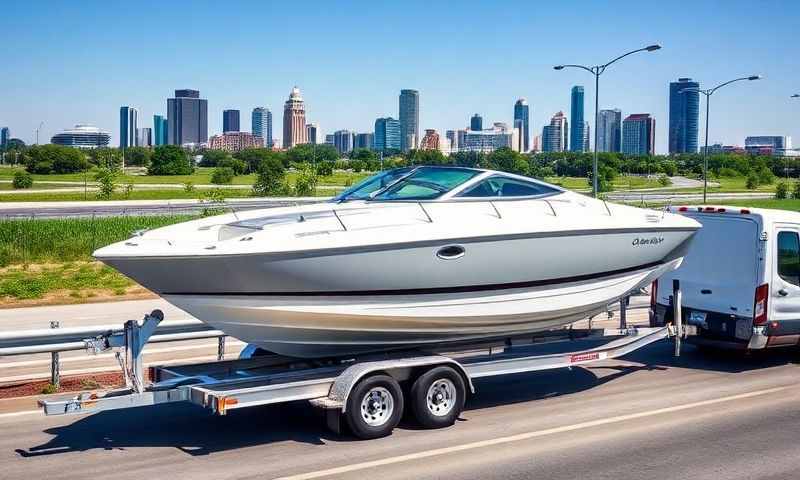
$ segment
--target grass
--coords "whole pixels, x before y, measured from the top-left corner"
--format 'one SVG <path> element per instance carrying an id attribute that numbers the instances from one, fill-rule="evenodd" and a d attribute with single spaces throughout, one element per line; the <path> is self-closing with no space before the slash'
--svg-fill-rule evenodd
<path id="1" fill-rule="evenodd" d="M 49 265 L 17 265 L 0 270 L 0 297 L 22 300 L 40 299 L 47 295 L 56 292 L 66 292 L 74 299 L 95 296 L 99 293 L 121 296 L 125 294 L 129 288 L 137 286 L 134 282 L 111 268 L 95 262 L 66 262 L 68 263 Z"/>
<path id="2" fill-rule="evenodd" d="M 783 210 L 796 211 L 800 212 L 800 199 L 784 199 L 780 200 L 776 199 L 747 199 L 749 200 L 724 201 L 720 202 L 729 205 L 740 206 L 744 207 L 757 208 L 780 209 Z"/>
<path id="3" fill-rule="evenodd" d="M 642 189 L 645 188 L 660 188 L 661 186 L 657 178 L 651 178 L 640 176 L 618 176 L 613 183 L 614 190 Z M 547 177 L 544 181 L 572 190 L 587 191 L 591 188 L 586 177 Z"/>
<path id="4" fill-rule="evenodd" d="M 161 200 L 194 199 L 204 198 L 204 194 L 209 194 L 210 189 L 198 189 L 193 192 L 186 192 L 179 189 L 149 190 L 134 190 L 128 195 L 118 191 L 112 195 L 111 200 Z M 85 195 L 81 192 L 34 192 L 29 193 L 9 194 L 0 194 L 0 202 L 32 202 L 97 200 L 96 192 L 90 191 Z M 250 189 L 223 189 L 223 197 L 228 198 L 245 198 L 253 196 Z M 319 189 L 315 192 L 315 196 L 322 197 L 329 197 L 341 192 L 342 188 L 336 189 Z"/>
<path id="5" fill-rule="evenodd" d="M 101 246 L 129 238 L 132 232 L 142 229 L 150 229 L 196 218 L 192 216 L 182 215 L 178 216 L 141 216 L 88 218 L 40 219 L 18 219 L 0 220 L 0 267 L 17 264 L 46 263 L 57 263 L 74 261 L 89 260 L 92 251 Z"/>

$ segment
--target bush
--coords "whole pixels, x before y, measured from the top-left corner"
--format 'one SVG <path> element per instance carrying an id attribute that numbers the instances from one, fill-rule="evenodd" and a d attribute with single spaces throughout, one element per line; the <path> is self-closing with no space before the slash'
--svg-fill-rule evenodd
<path id="1" fill-rule="evenodd" d="M 235 175 L 234 170 L 229 167 L 218 167 L 214 169 L 211 178 L 211 183 L 216 184 L 227 184 L 231 183 Z"/>
<path id="2" fill-rule="evenodd" d="M 718 172 L 719 177 L 724 177 L 731 178 L 739 176 L 739 172 L 731 168 L 723 167 L 719 169 L 719 174 Z"/>
<path id="3" fill-rule="evenodd" d="M 759 178 L 757 174 L 755 173 L 750 173 L 747 177 L 746 181 L 746 185 L 745 185 L 748 190 L 754 190 L 758 188 L 759 184 Z"/>
<path id="4" fill-rule="evenodd" d="M 219 166 L 219 162 L 226 159 L 232 158 L 229 152 L 221 150 L 207 150 L 203 152 L 201 161 L 199 163 L 200 166 L 205 167 L 215 167 Z"/>
<path id="5" fill-rule="evenodd" d="M 295 183 L 294 195 L 298 196 L 314 196 L 318 180 L 317 175 L 310 166 L 305 166 L 299 173 Z M 324 162 L 328 164 L 333 162 Z"/>
<path id="6" fill-rule="evenodd" d="M 283 152 L 278 152 L 265 148 L 248 148 L 242 150 L 234 155 L 234 158 L 244 161 L 247 166 L 246 173 L 254 173 L 258 171 L 263 161 L 270 159 L 277 159 L 284 167 L 288 166 L 287 154 Z"/>
<path id="7" fill-rule="evenodd" d="M 316 164 L 316 175 L 323 176 L 329 176 L 333 174 L 334 166 L 334 162 L 330 161 L 323 161 Z"/>
<path id="8" fill-rule="evenodd" d="M 285 179 L 286 172 L 282 162 L 277 156 L 270 156 L 262 161 L 257 168 L 257 178 L 252 188 L 254 196 L 270 196 L 286 194 L 288 189 Z"/>
<path id="9" fill-rule="evenodd" d="M 113 194 L 116 187 L 116 171 L 108 168 L 100 168 L 95 175 L 95 179 L 99 185 L 99 189 L 97 193 L 97 198 L 103 200 L 109 200 Z"/>
<path id="10" fill-rule="evenodd" d="M 798 181 L 794 183 L 794 185 L 792 193 L 792 198 L 795 199 L 800 199 L 800 181 Z"/>
<path id="11" fill-rule="evenodd" d="M 244 161 L 230 157 L 222 159 L 217 163 L 217 167 L 229 168 L 233 171 L 235 175 L 239 175 L 244 174 L 247 169 L 247 165 Z"/>
<path id="12" fill-rule="evenodd" d="M 665 187 L 670 186 L 672 183 L 670 179 L 665 175 L 662 175 L 658 177 L 658 181 L 660 186 Z"/>
<path id="13" fill-rule="evenodd" d="M 188 181 L 183 184 L 183 186 L 184 192 L 189 193 L 193 193 L 195 190 L 195 186 L 193 182 L 189 181 Z"/>
<path id="14" fill-rule="evenodd" d="M 788 196 L 788 187 L 785 182 L 780 182 L 776 185 L 775 194 L 775 199 L 786 199 Z"/>
<path id="15" fill-rule="evenodd" d="M 151 159 L 152 153 L 150 149 L 145 147 L 129 147 L 124 150 L 125 166 L 136 166 L 145 167 L 149 165 Z"/>
<path id="16" fill-rule="evenodd" d="M 766 166 L 762 166 L 762 167 L 758 169 L 757 173 L 759 184 L 766 185 L 771 185 L 775 180 L 775 176 L 773 172 Z"/>
<path id="17" fill-rule="evenodd" d="M 17 171 L 14 175 L 12 185 L 14 189 L 27 189 L 33 187 L 33 178 L 31 174 L 27 172 L 23 171 Z"/>
<path id="18" fill-rule="evenodd" d="M 189 175 L 193 173 L 194 167 L 187 153 L 181 147 L 174 145 L 163 145 L 155 147 L 147 173 L 149 175 Z"/>

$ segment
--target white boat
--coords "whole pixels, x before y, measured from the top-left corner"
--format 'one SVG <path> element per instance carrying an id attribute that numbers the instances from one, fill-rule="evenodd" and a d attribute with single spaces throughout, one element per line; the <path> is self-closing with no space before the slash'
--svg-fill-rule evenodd
<path id="1" fill-rule="evenodd" d="M 605 310 L 608 305 L 678 266 L 691 238 L 701 224 L 683 216 L 608 203 L 525 177 L 493 171 L 453 167 L 416 167 L 383 172 L 349 189 L 333 201 L 314 205 L 246 211 L 205 218 L 149 231 L 97 250 L 93 255 L 203 321 L 239 339 L 275 353 L 300 357 L 323 357 L 523 334 L 556 328 Z"/>

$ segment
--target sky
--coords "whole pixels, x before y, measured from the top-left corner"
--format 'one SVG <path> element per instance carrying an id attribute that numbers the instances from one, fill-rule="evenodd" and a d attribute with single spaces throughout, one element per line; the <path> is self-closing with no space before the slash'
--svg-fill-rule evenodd
<path id="1" fill-rule="evenodd" d="M 531 106 L 530 129 L 533 137 L 559 109 L 569 115 L 570 87 L 582 84 L 586 89 L 586 117 L 593 125 L 594 78 L 583 70 L 553 70 L 553 65 L 565 63 L 592 65 L 604 63 L 622 53 L 654 43 L 664 46 L 659 52 L 635 54 L 611 66 L 600 79 L 600 108 L 620 108 L 624 115 L 650 112 L 656 119 L 656 152 L 667 152 L 668 84 L 680 77 L 691 77 L 707 88 L 736 77 L 761 74 L 764 80 L 737 83 L 715 93 L 711 105 L 709 143 L 742 144 L 746 135 L 791 135 L 800 147 L 800 100 L 788 98 L 800 90 L 800 58 L 797 39 L 800 22 L 800 1 L 782 1 L 541 1 L 366 1 L 189 1 L 139 0 L 135 2 L 4 0 L 0 25 L 3 65 L 0 71 L 0 126 L 9 126 L 12 135 L 32 144 L 41 121 L 40 142 L 77 123 L 91 123 L 112 133 L 112 144 L 118 144 L 119 107 L 126 104 L 140 109 L 140 126 L 152 127 L 152 114 L 166 114 L 166 100 L 178 88 L 198 89 L 208 101 L 209 136 L 222 130 L 222 109 L 241 109 L 241 130 L 249 130 L 251 108 L 264 105 L 273 112 L 273 137 L 281 138 L 283 104 L 295 84 L 306 101 L 307 122 L 319 124 L 323 134 L 343 129 L 370 133 L 376 117 L 398 116 L 398 94 L 404 87 L 420 91 L 420 129 L 434 128 L 440 131 L 467 127 L 471 114 L 482 114 L 485 126 L 498 121 L 512 123 L 514 101 L 525 96 Z"/>

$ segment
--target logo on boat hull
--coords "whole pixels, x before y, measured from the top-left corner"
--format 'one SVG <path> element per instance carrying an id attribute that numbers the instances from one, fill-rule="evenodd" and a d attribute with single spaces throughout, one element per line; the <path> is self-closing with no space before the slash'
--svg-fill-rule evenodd
<path id="1" fill-rule="evenodd" d="M 635 238 L 632 243 L 633 246 L 646 246 L 650 245 L 655 246 L 660 245 L 664 241 L 664 237 L 657 237 L 653 237 L 645 238 Z"/>

